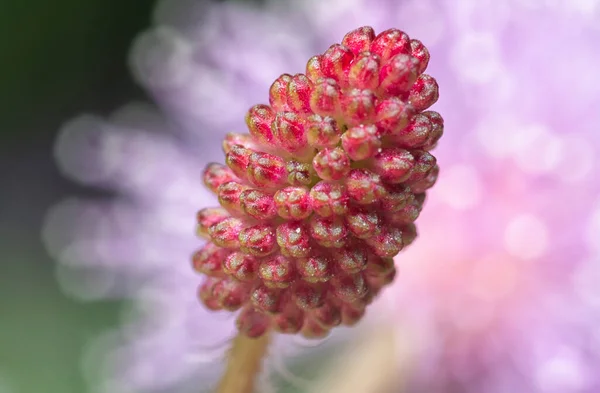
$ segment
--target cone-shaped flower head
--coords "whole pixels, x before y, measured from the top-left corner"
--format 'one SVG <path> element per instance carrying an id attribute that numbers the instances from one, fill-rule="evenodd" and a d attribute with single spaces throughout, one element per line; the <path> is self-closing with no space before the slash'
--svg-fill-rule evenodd
<path id="1" fill-rule="evenodd" d="M 254 105 L 245 116 L 249 134 L 228 134 L 223 143 L 226 165 L 212 163 L 204 170 L 204 184 L 218 196 L 220 207 L 202 209 L 197 213 L 198 234 L 210 240 L 192 256 L 194 269 L 208 277 L 199 288 L 199 297 L 210 310 L 242 310 L 237 321 L 239 330 L 253 338 L 271 329 L 284 333 L 300 333 L 307 337 L 322 337 L 339 324 L 351 325 L 360 320 L 368 304 L 395 276 L 394 257 L 416 238 L 415 221 L 423 206 L 426 190 L 435 183 L 439 170 L 434 156 L 430 153 L 443 133 L 443 120 L 439 113 L 427 110 L 438 99 L 438 86 L 434 78 L 425 74 L 430 54 L 421 42 L 396 29 L 389 29 L 377 35 L 371 27 L 361 27 L 346 34 L 341 43 L 332 45 L 324 53 L 308 59 L 305 74 L 283 74 L 272 83 L 269 92 L 269 104 Z"/>

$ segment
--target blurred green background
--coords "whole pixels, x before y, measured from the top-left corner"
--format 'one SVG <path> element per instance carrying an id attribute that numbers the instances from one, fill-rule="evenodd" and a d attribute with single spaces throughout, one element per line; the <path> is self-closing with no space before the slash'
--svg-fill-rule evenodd
<path id="1" fill-rule="evenodd" d="M 41 222 L 46 209 L 64 196 L 80 190 L 60 177 L 52 162 L 51 149 L 56 131 L 65 120 L 83 111 L 103 114 L 134 98 L 143 98 L 143 93 L 134 85 L 127 68 L 127 52 L 134 36 L 149 25 L 154 0 L 0 0 L 0 255 L 2 259 L 0 270 L 0 393 L 82 393 L 86 392 L 80 372 L 79 360 L 82 343 L 116 321 L 118 305 L 107 303 L 79 304 L 63 296 L 54 279 L 52 261 L 46 256 L 39 239 Z"/>

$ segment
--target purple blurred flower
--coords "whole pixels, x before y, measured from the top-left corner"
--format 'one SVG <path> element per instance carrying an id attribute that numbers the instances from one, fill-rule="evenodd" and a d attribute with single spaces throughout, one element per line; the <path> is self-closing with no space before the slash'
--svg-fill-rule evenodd
<path id="1" fill-rule="evenodd" d="M 137 80 L 150 91 L 167 115 L 168 121 L 149 107 L 134 104 L 105 119 L 85 115 L 65 125 L 56 144 L 57 162 L 65 175 L 83 184 L 115 192 L 118 197 L 108 200 L 70 199 L 50 211 L 43 233 L 49 251 L 60 263 L 56 275 L 66 291 L 85 299 L 126 296 L 132 300 L 121 329 L 91 345 L 86 368 L 97 369 L 99 362 L 113 366 L 101 372 L 106 384 L 97 391 L 168 391 L 188 382 L 192 387 L 212 379 L 222 351 L 219 346 L 233 331 L 232 321 L 197 306 L 194 292 L 199 281 L 189 266 L 189 255 L 200 244 L 193 234 L 194 213 L 212 197 L 201 185 L 200 173 L 207 162 L 221 160 L 220 140 L 227 131 L 244 132 L 243 115 L 252 104 L 266 102 L 269 84 L 281 73 L 302 72 L 307 59 L 357 26 L 370 24 L 378 31 L 395 26 L 422 40 L 432 53 L 429 69 L 441 85 L 441 97 L 435 107 L 446 119 L 446 135 L 436 154 L 443 167 L 438 186 L 433 189 L 419 223 L 420 237 L 398 260 L 400 271 L 395 286 L 377 307 L 395 314 L 418 335 L 418 365 L 413 382 L 416 391 L 445 392 L 593 392 L 599 389 L 600 378 L 593 373 L 600 363 L 600 292 L 597 285 L 600 274 L 600 161 L 596 159 L 600 149 L 600 78 L 597 73 L 600 1 L 537 0 L 496 2 L 489 0 L 310 0 L 298 2 L 269 1 L 262 9 L 234 3 L 216 4 L 191 0 L 162 0 L 155 13 L 156 27 L 138 37 L 130 60 Z"/>

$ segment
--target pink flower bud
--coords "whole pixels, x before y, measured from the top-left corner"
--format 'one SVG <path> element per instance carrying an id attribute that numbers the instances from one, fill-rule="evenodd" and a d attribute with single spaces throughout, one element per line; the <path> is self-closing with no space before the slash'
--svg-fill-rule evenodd
<path id="1" fill-rule="evenodd" d="M 241 251 L 256 256 L 261 257 L 269 255 L 273 253 L 277 250 L 277 246 L 275 230 L 269 224 L 258 224 L 245 228 L 239 232 L 239 242 Z"/>
<path id="2" fill-rule="evenodd" d="M 313 87 L 310 100 L 310 105 L 313 112 L 322 116 L 330 116 L 335 117 L 339 113 L 340 107 L 341 93 L 340 88 L 336 80 L 329 78 L 322 78 L 317 81 Z"/>
<path id="3" fill-rule="evenodd" d="M 372 43 L 375 38 L 375 33 L 372 27 L 366 26 L 356 29 L 346 34 L 342 40 L 342 45 L 347 47 L 356 55 L 364 51 L 368 51 Z"/>
<path id="4" fill-rule="evenodd" d="M 257 220 L 268 220 L 276 216 L 277 214 L 274 201 L 273 196 L 256 189 L 247 189 L 240 194 L 240 201 L 243 212 Z"/>
<path id="5" fill-rule="evenodd" d="M 331 248 L 338 248 L 344 245 L 348 232 L 343 219 L 339 216 L 331 216 L 327 217 L 313 216 L 310 221 L 310 232 L 313 239 L 319 244 L 324 247 Z"/>
<path id="6" fill-rule="evenodd" d="M 382 133 L 394 135 L 398 133 L 404 129 L 415 112 L 413 107 L 409 104 L 396 97 L 390 97 L 380 101 L 377 105 L 375 111 L 375 123 Z"/>
<path id="7" fill-rule="evenodd" d="M 239 281 L 250 282 L 254 281 L 256 277 L 258 268 L 258 260 L 253 256 L 240 251 L 229 254 L 224 261 L 222 269 L 226 273 Z"/>
<path id="8" fill-rule="evenodd" d="M 247 179 L 254 185 L 258 187 L 273 188 L 278 186 L 284 183 L 286 179 L 286 162 L 280 157 L 272 154 L 255 152 L 249 158 L 249 162 L 247 168 Z"/>
<path id="9" fill-rule="evenodd" d="M 196 252 L 194 254 L 192 258 L 193 267 L 196 272 L 204 274 L 208 276 L 222 276 L 222 262 L 232 251 L 218 247 L 212 243 L 206 243 L 203 248 Z"/>
<path id="10" fill-rule="evenodd" d="M 346 78 L 347 73 L 354 55 L 348 47 L 340 44 L 334 44 L 324 52 L 321 58 L 321 70 L 324 76 L 330 78 L 335 79 L 338 83 L 342 84 Z"/>
<path id="11" fill-rule="evenodd" d="M 287 257 L 280 255 L 276 255 L 266 259 L 260 264 L 259 271 L 259 276 L 264 282 L 266 286 L 274 288 L 286 288 L 290 286 L 296 278 L 295 265 L 293 260 Z"/>
<path id="12" fill-rule="evenodd" d="M 306 128 L 308 144 L 313 147 L 319 148 L 334 147 L 338 144 L 341 134 L 336 120 L 329 116 L 312 115 L 307 120 Z"/>
<path id="13" fill-rule="evenodd" d="M 322 217 L 327 217 L 333 215 L 343 215 L 347 212 L 349 205 L 349 196 L 344 185 L 337 183 L 331 183 L 324 181 L 318 183 L 311 189 L 310 194 L 311 202 L 313 210 Z"/>
<path id="14" fill-rule="evenodd" d="M 372 168 L 375 173 L 379 175 L 382 181 L 387 183 L 394 184 L 402 183 L 408 179 L 415 164 L 415 159 L 411 153 L 407 150 L 399 148 L 389 148 L 387 149 L 383 149 L 374 156 L 372 163 Z"/>
<path id="15" fill-rule="evenodd" d="M 294 221 L 292 222 L 287 222 L 280 225 L 276 228 L 277 242 L 283 255 L 299 258 L 302 257 L 307 257 L 312 252 L 312 248 L 310 244 L 310 234 L 306 225 L 299 221 Z"/>
<path id="16" fill-rule="evenodd" d="M 272 108 L 266 105 L 259 104 L 254 106 L 247 112 L 245 120 L 250 134 L 257 142 L 263 145 L 270 145 L 273 141 L 273 136 L 271 126 L 275 118 L 275 114 Z"/>
<path id="17" fill-rule="evenodd" d="M 323 54 L 312 57 L 306 64 L 306 74 L 282 74 L 269 88 L 269 105 L 254 105 L 246 114 L 247 134 L 227 134 L 223 143 L 226 165 L 209 164 L 203 174 L 204 184 L 218 196 L 220 208 L 204 209 L 197 213 L 198 233 L 211 241 L 191 257 L 194 269 L 208 278 L 198 289 L 199 299 L 211 310 L 241 310 L 236 323 L 240 333 L 257 338 L 270 330 L 316 338 L 326 337 L 332 328 L 342 323 L 351 326 L 362 318 L 367 307 L 396 275 L 393 257 L 416 239 L 417 231 L 414 223 L 423 208 L 425 193 L 436 181 L 439 171 L 435 158 L 430 152 L 443 134 L 443 120 L 437 112 L 424 111 L 438 99 L 437 82 L 425 73 L 430 54 L 421 42 L 396 29 L 389 29 L 376 36 L 371 27 L 361 27 L 345 35 L 341 44 L 334 44 Z"/>
<path id="18" fill-rule="evenodd" d="M 310 58 L 307 63 L 306 68 L 306 74 L 309 79 L 314 83 L 325 77 L 322 72 L 321 59 L 321 55 L 317 55 Z"/>
<path id="19" fill-rule="evenodd" d="M 408 100 L 415 109 L 417 111 L 424 111 L 434 104 L 439 99 L 439 88 L 436 80 L 428 74 L 421 74 L 411 88 L 409 92 Z"/>
<path id="20" fill-rule="evenodd" d="M 370 90 L 353 89 L 345 94 L 341 102 L 341 108 L 344 118 L 344 120 L 348 126 L 356 126 L 373 120 L 375 115 L 376 95 Z"/>
<path id="21" fill-rule="evenodd" d="M 334 148 L 327 148 L 320 151 L 313 159 L 313 166 L 319 177 L 325 180 L 339 180 L 345 177 L 350 171 L 351 167 L 351 163 L 350 159 L 344 150 L 338 147 Z"/>
<path id="22" fill-rule="evenodd" d="M 381 60 L 378 55 L 368 52 L 363 52 L 358 55 L 351 65 L 348 76 L 349 85 L 362 89 L 368 89 L 373 90 L 378 87 L 379 83 L 380 64 Z"/>
<path id="23" fill-rule="evenodd" d="M 249 188 L 248 186 L 235 181 L 231 181 L 223 184 L 218 188 L 218 199 L 221 206 L 225 208 L 229 212 L 234 215 L 242 215 L 244 212 L 241 201 L 241 194 Z"/>
<path id="24" fill-rule="evenodd" d="M 370 204 L 376 202 L 380 197 L 384 195 L 385 191 L 379 175 L 365 169 L 353 169 L 346 180 L 346 183 L 348 193 L 351 199 L 360 204 Z"/>
<path id="25" fill-rule="evenodd" d="M 381 145 L 381 141 L 379 137 L 377 127 L 374 125 L 360 125 L 349 129 L 341 136 L 342 146 L 352 160 L 364 160 L 376 154 Z"/>
<path id="26" fill-rule="evenodd" d="M 310 197 L 308 189 L 303 187 L 287 187 L 276 192 L 274 196 L 274 202 L 279 216 L 285 219 L 296 220 L 301 220 L 308 217 L 312 213 L 312 209 Z"/>
<path id="27" fill-rule="evenodd" d="M 310 99 L 312 87 L 312 83 L 306 75 L 302 74 L 295 74 L 292 78 L 287 87 L 287 97 L 288 107 L 293 111 L 299 113 L 306 113 L 311 112 L 310 103 Z"/>
<path id="28" fill-rule="evenodd" d="M 288 103 L 287 88 L 292 79 L 292 76 L 288 74 L 282 74 L 274 81 L 269 90 L 269 102 L 272 108 L 276 111 L 289 111 Z"/>
<path id="29" fill-rule="evenodd" d="M 295 152 L 300 150 L 306 146 L 307 142 L 305 127 L 303 118 L 295 112 L 278 112 L 272 125 L 272 129 L 277 145 L 289 152 Z"/>
<path id="30" fill-rule="evenodd" d="M 331 257 L 324 255 L 314 255 L 307 258 L 300 258 L 297 262 L 297 267 L 299 275 L 307 282 L 312 283 L 327 282 L 332 277 L 334 269 L 333 268 L 333 261 Z"/>
<path id="31" fill-rule="evenodd" d="M 211 190 L 212 192 L 217 193 L 219 186 L 227 182 L 239 180 L 231 170 L 227 167 L 221 164 L 215 163 L 211 163 L 206 166 L 204 171 L 203 178 L 205 186 Z"/>
<path id="32" fill-rule="evenodd" d="M 407 54 L 399 54 L 391 58 L 389 62 L 382 66 L 379 77 L 380 83 L 380 89 L 390 95 L 399 95 L 408 91 L 409 91 L 417 79 L 418 75 L 418 70 L 419 64 L 417 59 Z"/>
<path id="33" fill-rule="evenodd" d="M 211 238 L 212 242 L 218 246 L 231 249 L 235 249 L 239 248 L 240 244 L 238 237 L 243 227 L 243 222 L 236 218 L 230 217 L 211 226 L 208 231 Z"/>
<path id="34" fill-rule="evenodd" d="M 392 28 L 382 32 L 374 39 L 370 47 L 370 51 L 380 56 L 380 57 L 384 63 L 389 59 L 399 54 L 410 54 L 411 52 L 410 40 L 407 34 L 397 29 Z"/>
<path id="35" fill-rule="evenodd" d="M 230 217 L 230 213 L 222 208 L 204 208 L 197 213 L 197 235 L 204 237 L 209 237 L 209 228 L 213 225 L 219 223 L 225 219 Z"/>
<path id="36" fill-rule="evenodd" d="M 417 59 L 419 64 L 418 67 L 418 75 L 422 74 L 426 69 L 428 65 L 430 58 L 430 54 L 428 50 L 421 41 L 414 39 L 410 40 L 411 56 Z"/>

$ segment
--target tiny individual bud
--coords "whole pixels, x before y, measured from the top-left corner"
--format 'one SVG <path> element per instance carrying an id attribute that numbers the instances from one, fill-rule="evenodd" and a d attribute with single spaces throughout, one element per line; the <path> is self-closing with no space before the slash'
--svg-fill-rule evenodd
<path id="1" fill-rule="evenodd" d="M 321 217 L 314 215 L 310 221 L 310 232 L 313 239 L 323 247 L 332 248 L 338 248 L 344 245 L 348 232 L 342 217 L 338 216 Z"/>
<path id="2" fill-rule="evenodd" d="M 263 281 L 266 286 L 274 288 L 286 288 L 290 286 L 296 277 L 294 261 L 291 259 L 281 255 L 275 255 L 262 261 L 259 267 L 259 276 Z"/>
<path id="3" fill-rule="evenodd" d="M 346 180 L 346 185 L 350 198 L 360 204 L 370 204 L 376 202 L 380 197 L 384 195 L 385 191 L 379 175 L 365 169 L 353 169 Z"/>
<path id="4" fill-rule="evenodd" d="M 410 188 L 416 193 L 422 193 L 429 189 L 435 184 L 439 175 L 439 166 L 436 164 L 427 174 L 423 179 L 410 183 Z"/>
<path id="5" fill-rule="evenodd" d="M 215 284 L 212 288 L 212 295 L 216 300 L 218 304 L 220 304 L 221 308 L 230 311 L 236 311 L 247 301 L 249 289 L 247 285 L 238 281 L 229 278 L 225 278 L 215 283 Z"/>
<path id="6" fill-rule="evenodd" d="M 223 270 L 222 266 L 224 261 L 231 252 L 232 251 L 221 248 L 210 242 L 209 242 L 204 245 L 204 247 L 193 254 L 192 261 L 192 265 L 195 271 L 202 274 L 206 274 L 208 276 L 222 276 Z"/>
<path id="7" fill-rule="evenodd" d="M 247 169 L 247 177 L 249 181 L 257 187 L 272 188 L 279 186 L 285 181 L 287 176 L 286 163 L 281 157 L 271 154 L 259 152 L 255 152 L 249 157 L 249 161 Z"/>
<path id="8" fill-rule="evenodd" d="M 332 78 L 341 83 L 343 83 L 346 77 L 348 70 L 353 59 L 354 55 L 348 47 L 340 44 L 332 44 L 321 57 L 321 68 L 322 72 L 325 77 Z"/>
<path id="9" fill-rule="evenodd" d="M 236 321 L 236 325 L 241 334 L 251 338 L 257 338 L 265 334 L 271 326 L 271 320 L 268 315 L 263 314 L 254 309 L 255 308 L 250 306 L 243 309 Z"/>
<path id="10" fill-rule="evenodd" d="M 313 112 L 322 116 L 331 116 L 335 117 L 338 113 L 340 109 L 341 92 L 340 87 L 334 79 L 328 78 L 322 78 L 317 81 L 313 87 L 310 100 L 310 105 Z"/>
<path id="11" fill-rule="evenodd" d="M 366 209 L 366 208 L 353 207 L 345 217 L 346 224 L 350 232 L 356 237 L 360 239 L 366 239 L 377 235 L 381 233 L 383 224 L 383 220 L 375 211 Z"/>
<path id="12" fill-rule="evenodd" d="M 280 314 L 283 310 L 285 303 L 285 298 L 283 290 L 275 288 L 270 288 L 261 284 L 253 290 L 250 296 L 250 299 L 253 306 L 262 311 L 271 314 Z"/>
<path id="13" fill-rule="evenodd" d="M 287 100 L 290 110 L 300 113 L 307 113 L 311 111 L 310 106 L 310 96 L 312 87 L 312 83 L 306 75 L 302 74 L 295 74 L 292 78 L 287 87 Z"/>
<path id="14" fill-rule="evenodd" d="M 311 310 L 320 307 L 325 303 L 326 291 L 323 285 L 319 284 L 312 284 L 305 281 L 299 281 L 295 286 L 293 293 L 293 300 L 298 307 L 303 310 Z"/>
<path id="15" fill-rule="evenodd" d="M 358 273 L 366 268 L 368 255 L 366 249 L 359 245 L 353 245 L 340 249 L 334 250 L 333 255 L 338 267 L 343 271 L 349 274 L 353 274 Z"/>
<path id="16" fill-rule="evenodd" d="M 384 31 L 377 35 L 370 47 L 370 51 L 380 56 L 383 62 L 387 62 L 387 60 L 399 54 L 411 54 L 410 39 L 407 34 L 397 29 L 392 28 Z"/>
<path id="17" fill-rule="evenodd" d="M 335 147 L 339 142 L 341 134 L 336 120 L 329 116 L 311 115 L 313 116 L 308 117 L 306 126 L 307 138 L 308 144 L 313 147 L 320 148 Z"/>
<path id="18" fill-rule="evenodd" d="M 260 104 L 252 107 L 247 113 L 245 119 L 250 134 L 259 144 L 268 145 L 273 142 L 273 136 L 271 126 L 275 118 L 275 113 L 272 108 L 266 105 Z"/>
<path id="19" fill-rule="evenodd" d="M 381 146 L 381 142 L 378 135 L 377 127 L 374 125 L 361 125 L 351 128 L 344 133 L 341 138 L 343 148 L 351 159 L 356 160 L 363 160 L 375 155 L 378 150 Z"/>
<path id="20" fill-rule="evenodd" d="M 408 100 L 418 113 L 419 112 L 424 111 L 434 104 L 439 99 L 439 87 L 436 80 L 428 74 L 421 74 L 413 85 L 409 92 Z"/>
<path id="21" fill-rule="evenodd" d="M 240 281 L 247 282 L 251 282 L 256 278 L 256 274 L 258 267 L 258 261 L 254 256 L 246 254 L 242 252 L 234 252 L 227 256 L 223 263 L 223 271 L 229 275 Z"/>
<path id="22" fill-rule="evenodd" d="M 430 172 L 435 166 L 437 161 L 435 157 L 428 152 L 423 150 L 413 150 L 412 153 L 415 159 L 415 162 L 413 168 L 409 177 L 406 181 L 407 184 L 410 185 L 424 179 Z"/>
<path id="23" fill-rule="evenodd" d="M 233 145 L 230 150 L 226 154 L 225 160 L 227 165 L 233 172 L 236 176 L 242 179 L 246 179 L 246 173 L 250 157 L 254 151 L 244 147 L 241 145 Z"/>
<path id="24" fill-rule="evenodd" d="M 350 49 L 355 55 L 359 55 L 360 52 L 368 51 L 372 43 L 375 38 L 375 33 L 372 27 L 366 26 L 355 29 L 349 32 L 344 36 L 342 40 L 342 44 Z"/>
<path id="25" fill-rule="evenodd" d="M 357 306 L 348 304 L 344 304 L 341 309 L 342 320 L 342 324 L 346 326 L 353 326 L 357 323 L 364 317 L 366 310 L 365 306 Z"/>
<path id="26" fill-rule="evenodd" d="M 222 146 L 224 153 L 226 154 L 230 152 L 233 146 L 238 145 L 244 148 L 252 150 L 256 149 L 256 144 L 254 139 L 248 134 L 231 133 L 227 133 L 223 141 Z"/>
<path id="27" fill-rule="evenodd" d="M 318 176 L 325 180 L 339 180 L 345 177 L 349 172 L 351 168 L 351 163 L 350 159 L 344 150 L 338 147 L 334 148 L 326 148 L 317 153 L 313 159 L 313 166 Z"/>
<path id="28" fill-rule="evenodd" d="M 215 224 L 219 223 L 225 219 L 230 217 L 230 213 L 222 208 L 205 208 L 197 212 L 197 235 L 204 237 L 209 237 L 209 228 Z"/>
<path id="29" fill-rule="evenodd" d="M 208 231 L 212 241 L 218 246 L 231 249 L 239 248 L 240 243 L 239 242 L 238 237 L 243 227 L 243 222 L 235 217 L 230 217 L 211 226 Z"/>
<path id="30" fill-rule="evenodd" d="M 273 196 L 264 192 L 254 189 L 247 189 L 240 194 L 240 201 L 243 211 L 250 216 L 257 220 L 268 220 L 276 216 L 277 214 Z"/>
<path id="31" fill-rule="evenodd" d="M 328 217 L 332 215 L 343 215 L 347 212 L 349 204 L 349 196 L 345 186 L 343 184 L 335 183 L 331 183 L 326 181 L 322 181 L 318 183 L 311 189 L 310 194 L 311 202 L 313 210 L 322 217 Z"/>
<path id="32" fill-rule="evenodd" d="M 385 186 L 386 193 L 380 199 L 382 209 L 387 212 L 396 212 L 401 210 L 414 200 L 414 196 L 411 187 L 403 185 L 397 184 L 389 184 Z"/>
<path id="33" fill-rule="evenodd" d="M 245 185 L 235 181 L 231 181 L 221 185 L 218 189 L 218 198 L 220 205 L 226 209 L 231 213 L 235 215 L 242 215 L 244 211 L 242 207 L 241 200 L 241 196 L 243 192 L 250 188 Z"/>
<path id="34" fill-rule="evenodd" d="M 314 83 L 323 78 L 324 78 L 321 68 L 321 55 L 317 55 L 310 58 L 307 63 L 306 67 L 306 71 L 305 73 L 308 78 Z"/>
<path id="35" fill-rule="evenodd" d="M 307 258 L 299 258 L 297 262 L 297 270 L 302 279 L 310 283 L 326 282 L 333 276 L 333 261 L 331 257 L 324 255 L 313 255 Z"/>
<path id="36" fill-rule="evenodd" d="M 345 302 L 352 303 L 365 297 L 369 291 L 363 276 L 360 274 L 344 275 L 336 276 L 332 281 L 335 296 L 339 299 Z"/>
<path id="37" fill-rule="evenodd" d="M 273 253 L 277 250 L 277 246 L 275 230 L 269 224 L 258 224 L 245 228 L 239 232 L 239 243 L 242 251 L 255 256 L 261 257 L 269 255 Z"/>
<path id="38" fill-rule="evenodd" d="M 390 61 L 381 67 L 379 78 L 380 84 L 380 89 L 390 95 L 399 95 L 408 91 L 413 85 L 417 81 L 419 64 L 417 59 L 407 54 L 399 54 L 390 59 Z"/>
<path id="39" fill-rule="evenodd" d="M 358 55 L 351 65 L 348 76 L 349 84 L 360 89 L 366 89 L 373 90 L 379 86 L 379 80 L 380 64 L 381 60 L 378 55 L 368 52 L 363 52 Z"/>
<path id="40" fill-rule="evenodd" d="M 365 271 L 365 275 L 374 276 L 380 277 L 385 276 L 395 269 L 395 264 L 393 258 L 385 258 L 372 256 L 369 260 Z"/>
<path id="41" fill-rule="evenodd" d="M 411 118 L 410 121 L 406 127 L 402 129 L 397 129 L 390 133 L 390 137 L 397 146 L 412 149 L 421 147 L 427 143 L 432 133 L 433 125 L 429 117 L 422 113 L 418 113 Z"/>
<path id="42" fill-rule="evenodd" d="M 404 243 L 404 247 L 406 247 L 413 243 L 417 236 L 417 229 L 415 224 L 413 223 L 409 223 L 401 226 L 400 229 L 401 229 Z"/>
<path id="43" fill-rule="evenodd" d="M 209 277 L 198 287 L 197 293 L 198 297 L 202 302 L 209 310 L 216 311 L 223 309 L 223 306 L 219 302 L 217 298 L 214 294 L 214 289 L 217 284 L 221 281 L 221 278 Z"/>
<path id="44" fill-rule="evenodd" d="M 273 316 L 273 323 L 275 330 L 281 333 L 286 334 L 294 334 L 298 333 L 301 329 L 304 322 L 304 312 L 296 307 L 288 306 L 281 314 Z"/>
<path id="45" fill-rule="evenodd" d="M 402 183 L 410 177 L 412 168 L 415 164 L 415 160 L 412 154 L 407 150 L 399 148 L 390 148 L 386 149 L 383 149 L 374 156 L 372 163 L 372 170 L 379 175 L 382 181 L 392 184 Z"/>
<path id="46" fill-rule="evenodd" d="M 206 166 L 203 175 L 203 179 L 205 186 L 211 190 L 212 192 L 216 193 L 220 185 L 232 181 L 239 180 L 231 170 L 227 167 L 221 164 L 215 163 L 211 163 Z"/>
<path id="47" fill-rule="evenodd" d="M 428 151 L 433 149 L 437 144 L 438 140 L 442 137 L 444 129 L 444 120 L 438 112 L 432 111 L 426 111 L 422 113 L 431 121 L 432 127 L 427 140 L 423 149 Z"/>
<path id="48" fill-rule="evenodd" d="M 379 102 L 376 107 L 375 112 L 375 125 L 385 134 L 396 134 L 405 128 L 414 114 L 414 108 L 409 104 L 396 97 L 389 97 Z"/>
<path id="49" fill-rule="evenodd" d="M 393 227 L 386 227 L 380 234 L 365 240 L 373 250 L 375 254 L 381 257 L 394 257 L 402 250 L 403 244 L 402 233 L 400 229 Z"/>
<path id="50" fill-rule="evenodd" d="M 322 326 L 328 328 L 332 328 L 341 324 L 341 312 L 340 308 L 330 303 L 327 303 L 322 306 L 312 311 L 311 314 L 312 318 Z"/>
<path id="51" fill-rule="evenodd" d="M 391 223 L 395 225 L 402 225 L 412 223 L 417 219 L 421 211 L 421 209 L 418 204 L 414 199 L 413 202 L 408 204 L 402 209 L 396 212 L 391 213 L 388 218 Z"/>
<path id="52" fill-rule="evenodd" d="M 309 164 L 292 160 L 291 160 L 286 163 L 286 177 L 288 183 L 294 186 L 307 186 L 312 183 L 314 173 L 312 168 Z"/>
<path id="53" fill-rule="evenodd" d="M 428 65 L 430 58 L 430 54 L 428 50 L 422 42 L 416 39 L 411 39 L 410 41 L 411 55 L 418 60 L 419 65 L 418 66 L 418 74 L 422 74 L 426 69 Z"/>
<path id="54" fill-rule="evenodd" d="M 292 76 L 288 74 L 282 74 L 276 79 L 270 87 L 269 92 L 269 102 L 272 108 L 276 111 L 289 111 L 288 103 L 287 88 L 292 79 Z"/>
<path id="55" fill-rule="evenodd" d="M 288 152 L 295 152 L 300 150 L 305 147 L 307 143 L 304 121 L 300 115 L 294 112 L 279 112 L 275 117 L 275 119 L 272 124 L 272 131 L 277 144 Z"/>
<path id="56" fill-rule="evenodd" d="M 311 318 L 305 317 L 305 321 L 301 330 L 301 334 L 308 339 L 322 339 L 326 337 L 330 334 L 330 329 L 323 326 L 318 323 L 318 322 Z"/>
<path id="57" fill-rule="evenodd" d="M 307 227 L 302 222 L 296 221 L 291 222 L 287 222 L 280 225 L 276 228 L 277 242 L 283 255 L 293 257 L 306 257 L 311 253 L 312 249 L 310 245 L 310 233 Z"/>
<path id="58" fill-rule="evenodd" d="M 312 209 L 310 197 L 308 189 L 304 187 L 287 187 L 276 192 L 274 196 L 274 201 L 277 213 L 281 217 L 285 219 L 300 220 L 308 217 L 312 213 Z"/>
<path id="59" fill-rule="evenodd" d="M 372 120 L 375 114 L 375 109 L 376 95 L 370 90 L 352 89 L 343 96 L 341 103 L 341 108 L 344 118 L 345 123 L 349 126 L 356 126 L 362 123 L 369 122 Z"/>

